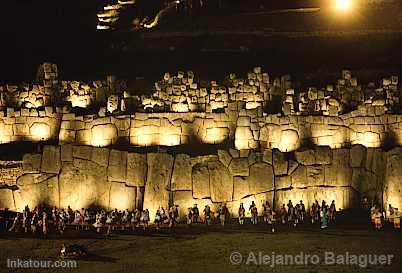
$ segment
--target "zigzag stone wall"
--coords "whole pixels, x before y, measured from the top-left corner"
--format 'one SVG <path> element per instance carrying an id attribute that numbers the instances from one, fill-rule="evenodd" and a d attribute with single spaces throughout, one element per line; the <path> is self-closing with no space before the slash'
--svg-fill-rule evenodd
<path id="1" fill-rule="evenodd" d="M 0 189 L 0 207 L 7 207 L 20 210 L 27 204 L 32 207 L 41 203 L 65 207 L 69 205 L 78 208 L 94 205 L 107 208 L 130 209 L 137 207 L 145 207 L 149 209 L 152 217 L 159 206 L 167 207 L 169 203 L 179 204 L 182 216 L 188 207 L 196 203 L 200 206 L 208 204 L 214 207 L 222 202 L 226 202 L 232 214 L 236 215 L 239 203 L 243 202 L 246 206 L 254 200 L 261 209 L 262 201 L 272 201 L 277 207 L 289 200 L 296 202 L 303 200 L 308 206 L 315 200 L 336 201 L 338 208 L 347 208 L 356 206 L 360 196 L 364 195 L 386 205 L 391 204 L 398 207 L 402 205 L 401 184 L 400 180 L 402 149 L 398 148 L 385 152 L 380 149 L 355 145 L 348 149 L 333 149 L 322 147 L 288 153 L 283 153 L 276 149 L 265 149 L 260 152 L 244 150 L 218 150 L 217 154 L 193 157 L 186 154 L 169 154 L 164 152 L 143 154 L 86 146 L 64 145 L 60 146 L 45 146 L 42 154 L 28 154 L 24 156 L 22 174 L 17 178 L 15 183 L 9 182 L 7 186 Z"/>
<path id="2" fill-rule="evenodd" d="M 336 117 L 324 116 L 298 116 L 268 115 L 262 112 L 260 108 L 252 110 L 238 109 L 236 104 L 231 104 L 226 113 L 136 113 L 132 115 L 109 116 L 101 117 L 94 115 L 79 116 L 72 113 L 63 113 L 63 109 L 48 107 L 43 111 L 24 109 L 19 111 L 9 108 L 6 116 L 0 118 L 0 143 L 7 143 L 23 141 L 31 141 L 36 142 L 52 140 L 63 144 L 67 143 L 103 147 L 118 143 L 124 143 L 134 146 L 174 146 L 192 143 L 218 144 L 226 142 L 240 150 L 247 149 L 276 148 L 284 152 L 295 151 L 306 144 L 339 148 L 359 144 L 369 147 L 382 147 L 385 143 L 392 146 L 402 146 L 402 115 L 385 114 L 381 107 L 374 111 L 369 111 L 363 107 L 353 112 Z"/>

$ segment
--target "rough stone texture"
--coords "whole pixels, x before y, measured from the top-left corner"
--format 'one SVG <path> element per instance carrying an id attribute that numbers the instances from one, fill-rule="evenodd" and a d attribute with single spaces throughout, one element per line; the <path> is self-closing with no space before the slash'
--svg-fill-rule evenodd
<path id="1" fill-rule="evenodd" d="M 127 152 L 116 150 L 112 150 L 111 149 L 109 158 L 108 175 L 110 181 L 126 182 L 126 178 L 127 158 Z"/>
<path id="2" fill-rule="evenodd" d="M 189 155 L 182 154 L 178 154 L 175 158 L 173 171 L 171 185 L 172 190 L 191 190 L 192 188 L 192 183 L 191 176 L 192 170 L 191 159 Z"/>
<path id="3" fill-rule="evenodd" d="M 210 189 L 210 177 L 208 167 L 206 164 L 201 164 L 201 163 L 194 166 L 193 165 L 192 174 L 192 186 L 193 194 L 194 198 L 202 199 L 203 198 L 208 198 L 211 196 Z"/>
<path id="4" fill-rule="evenodd" d="M 92 127 L 91 132 L 91 144 L 94 146 L 107 146 L 111 144 L 116 140 L 117 136 L 117 129 L 115 125 L 113 124 L 100 124 L 102 125 L 97 125 Z"/>
<path id="5" fill-rule="evenodd" d="M 44 146 L 43 151 L 41 166 L 41 171 L 47 173 L 51 173 L 58 174 L 61 168 L 61 164 L 60 147 L 58 146 Z"/>
<path id="6" fill-rule="evenodd" d="M 218 157 L 221 162 L 227 167 L 229 167 L 230 162 L 231 164 L 232 157 L 227 151 L 223 150 L 218 150 Z"/>
<path id="7" fill-rule="evenodd" d="M 133 153 L 128 153 L 127 158 L 127 185 L 132 186 L 145 186 L 146 181 L 147 177 L 147 155 L 145 154 Z"/>
<path id="8" fill-rule="evenodd" d="M 247 176 L 249 175 L 249 171 L 248 158 L 236 158 L 232 160 L 229 166 L 230 173 L 234 176 Z"/>
<path id="9" fill-rule="evenodd" d="M 3 209 L 7 208 L 11 210 L 14 209 L 15 209 L 14 199 L 12 190 L 7 188 L 1 188 L 0 191 L 0 208 Z"/>
<path id="10" fill-rule="evenodd" d="M 183 221 L 188 213 L 188 208 L 192 207 L 196 203 L 195 199 L 193 199 L 192 191 L 173 191 L 173 201 L 175 205 L 178 205 L 179 213 L 179 218 Z M 199 208 L 200 212 L 200 214 L 203 208 Z"/>
<path id="11" fill-rule="evenodd" d="M 17 183 L 18 189 L 15 193 L 15 201 L 16 207 L 20 212 L 27 204 L 31 209 L 41 204 L 45 204 L 51 206 L 59 206 L 59 187 L 58 178 L 56 174 L 51 176 L 47 175 L 33 174 L 26 174 L 17 179 Z"/>
<path id="12" fill-rule="evenodd" d="M 297 168 L 299 164 L 298 162 L 291 160 L 289 160 L 288 165 L 288 175 L 291 175 Z"/>
<path id="13" fill-rule="evenodd" d="M 210 177 L 210 182 L 211 198 L 213 202 L 224 202 L 231 201 L 233 196 L 233 181 L 232 177 L 227 169 L 221 162 L 217 161 L 208 162 L 208 166 Z"/>
<path id="14" fill-rule="evenodd" d="M 290 188 L 292 185 L 292 177 L 290 176 L 278 176 L 280 177 L 275 177 L 275 189 L 281 189 Z"/>
<path id="15" fill-rule="evenodd" d="M 387 153 L 387 158 L 386 171 L 384 193 L 384 202 L 387 208 L 390 203 L 393 207 L 398 207 L 401 211 L 402 207 L 402 179 L 401 181 L 402 173 L 402 148 L 395 148 Z"/>
<path id="16" fill-rule="evenodd" d="M 354 145 L 350 150 L 350 166 L 354 168 L 355 167 L 362 167 L 364 162 L 364 160 L 366 157 L 366 149 L 364 146 L 360 145 Z"/>
<path id="17" fill-rule="evenodd" d="M 320 165 L 321 166 L 308 166 L 306 167 L 307 173 L 307 186 L 319 186 L 324 185 L 324 166 Z"/>
<path id="18" fill-rule="evenodd" d="M 122 211 L 126 209 L 133 210 L 136 208 L 136 198 L 137 188 L 135 187 L 128 187 L 125 183 L 115 182 L 111 182 L 110 195 L 110 206 L 109 204 L 110 209 L 114 209 L 117 208 L 118 210 L 122 210 Z"/>
<path id="19" fill-rule="evenodd" d="M 248 179 L 244 177 L 233 177 L 234 188 L 233 199 L 234 200 L 239 200 L 249 195 L 250 195 L 249 179 Z"/>
<path id="20" fill-rule="evenodd" d="M 250 176 L 246 179 L 250 182 L 249 183 L 250 194 L 256 194 L 272 190 L 274 189 L 274 174 L 272 166 L 268 164 L 264 163 L 256 163 L 250 167 Z"/>
<path id="21" fill-rule="evenodd" d="M 70 163 L 64 163 L 61 171 L 59 177 L 60 201 L 60 207 L 66 207 L 69 205 L 74 209 L 80 209 L 91 205 L 95 205 L 107 208 L 109 207 L 110 193 L 110 183 L 107 179 L 107 172 L 106 168 L 90 161 L 79 159 L 75 159 L 74 165 Z"/>
<path id="22" fill-rule="evenodd" d="M 70 144 L 64 144 L 66 145 L 61 145 L 61 161 L 66 162 L 72 162 L 73 160 L 73 146 Z"/>
<path id="23" fill-rule="evenodd" d="M 282 153 L 278 150 L 274 149 L 273 152 L 273 160 L 274 174 L 277 176 L 282 175 L 286 175 L 288 170 L 288 163 L 285 159 L 285 157 L 283 153 Z"/>
<path id="24" fill-rule="evenodd" d="M 148 167 L 147 178 L 144 195 L 144 208 L 148 209 L 150 213 L 150 218 L 153 220 L 155 216 L 156 210 L 161 206 L 165 208 L 169 205 L 169 194 L 171 187 L 170 183 L 173 166 L 173 157 L 166 153 L 149 153 L 147 156 Z"/>
<path id="25" fill-rule="evenodd" d="M 77 158 L 89 160 L 91 159 L 92 150 L 93 148 L 89 146 L 73 146 L 73 149 L 72 154 L 74 158 Z"/>
<path id="26" fill-rule="evenodd" d="M 307 167 L 303 165 L 299 165 L 297 169 L 295 170 L 291 176 L 292 186 L 298 188 L 307 186 Z"/>
<path id="27" fill-rule="evenodd" d="M 23 157 L 23 170 L 25 173 L 30 172 L 40 172 L 40 170 L 42 155 L 40 154 L 25 154 Z"/>
<path id="28" fill-rule="evenodd" d="M 273 164 L 273 154 L 271 149 L 265 149 L 263 153 L 263 161 L 271 165 Z"/>
<path id="29" fill-rule="evenodd" d="M 92 149 L 91 160 L 101 166 L 107 167 L 109 162 L 109 158 L 110 150 L 106 148 L 94 148 Z"/>
<path id="30" fill-rule="evenodd" d="M 299 163 L 307 166 L 317 164 L 324 165 L 331 164 L 332 160 L 332 152 L 330 148 L 325 146 L 318 146 L 313 149 L 310 149 L 302 151 L 296 151 L 295 153 L 296 159 Z"/>

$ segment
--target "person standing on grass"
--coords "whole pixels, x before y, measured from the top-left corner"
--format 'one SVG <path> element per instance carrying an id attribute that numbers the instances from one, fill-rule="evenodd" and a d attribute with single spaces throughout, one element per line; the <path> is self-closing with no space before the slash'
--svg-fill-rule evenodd
<path id="1" fill-rule="evenodd" d="M 306 209 L 304 204 L 302 200 L 300 200 L 300 207 L 301 211 L 300 218 L 301 222 L 303 222 L 306 215 Z"/>
<path id="2" fill-rule="evenodd" d="M 276 230 L 276 214 L 275 210 L 272 210 L 271 214 L 270 215 L 269 223 L 271 224 L 271 231 L 273 234 Z"/>
<path id="3" fill-rule="evenodd" d="M 194 204 L 193 208 L 192 209 L 193 220 L 192 221 L 193 223 L 197 223 L 199 218 L 199 210 L 197 206 L 197 204 Z"/>
<path id="4" fill-rule="evenodd" d="M 156 230 L 159 230 L 161 221 L 161 216 L 160 209 L 157 209 L 155 217 Z"/>
<path id="5" fill-rule="evenodd" d="M 245 209 L 242 202 L 241 204 L 240 202 L 240 206 L 238 210 L 239 220 L 239 224 L 242 225 L 244 224 L 245 214 Z"/>
<path id="6" fill-rule="evenodd" d="M 34 237 L 36 235 L 37 227 L 39 223 L 39 216 L 37 210 L 35 210 L 34 209 L 33 214 L 31 218 L 31 231 Z"/>
<path id="7" fill-rule="evenodd" d="M 280 210 L 280 213 L 281 223 L 284 224 L 286 223 L 287 216 L 287 212 L 286 209 L 285 204 L 283 204 Z"/>
<path id="8" fill-rule="evenodd" d="M 374 213 L 374 217 L 375 229 L 377 230 L 381 230 L 382 228 L 382 223 L 381 219 L 382 215 L 379 209 L 377 208 L 376 208 Z"/>
<path id="9" fill-rule="evenodd" d="M 65 229 L 65 225 L 67 217 L 66 213 L 65 212 L 63 208 L 59 213 L 58 218 L 58 230 L 61 236 L 62 235 L 63 235 Z"/>
<path id="10" fill-rule="evenodd" d="M 10 232 L 13 231 L 17 233 L 22 225 L 22 218 L 20 213 L 17 213 L 15 217 L 14 218 L 12 226 L 10 227 L 8 231 Z"/>
<path id="11" fill-rule="evenodd" d="M 110 235 L 112 230 L 113 220 L 112 214 L 110 212 L 108 213 L 107 214 L 106 219 L 107 231 L 107 235 Z"/>
<path id="12" fill-rule="evenodd" d="M 149 216 L 149 212 L 148 209 L 147 209 L 143 210 L 143 211 L 141 216 L 143 224 L 143 229 L 145 230 L 147 229 L 149 225 L 149 220 L 150 220 Z"/>
<path id="13" fill-rule="evenodd" d="M 331 223 L 335 221 L 335 217 L 336 211 L 335 201 L 333 200 L 332 200 L 329 210 L 329 222 Z"/>
<path id="14" fill-rule="evenodd" d="M 397 209 L 399 208 L 394 208 L 394 219 L 393 223 L 394 225 L 394 229 L 399 230 L 400 228 L 401 212 Z"/>
<path id="15" fill-rule="evenodd" d="M 287 218 L 287 220 L 289 224 L 290 227 L 293 223 L 294 228 L 296 226 L 295 219 L 294 220 L 295 214 L 294 207 L 291 200 L 290 199 L 287 205 L 288 209 Z"/>
<path id="16" fill-rule="evenodd" d="M 328 224 L 328 211 L 327 206 L 323 202 L 320 213 L 321 223 L 321 229 L 323 229 L 327 228 Z"/>
<path id="17" fill-rule="evenodd" d="M 187 222 L 186 220 L 188 226 L 192 226 L 191 225 L 193 221 L 193 210 L 190 206 L 190 208 L 188 208 L 187 219 L 186 218 Z"/>
<path id="18" fill-rule="evenodd" d="M 48 229 L 48 217 L 46 212 L 43 212 L 42 223 L 42 232 L 45 239 L 47 237 Z"/>
<path id="19" fill-rule="evenodd" d="M 212 212 L 209 206 L 207 204 L 204 209 L 204 213 L 205 223 L 208 227 L 211 223 L 211 216 Z"/>
<path id="20" fill-rule="evenodd" d="M 228 215 L 228 211 L 226 205 L 227 204 L 224 204 L 220 206 L 219 211 L 219 217 L 221 225 L 224 226 L 225 224 L 226 219 Z"/>

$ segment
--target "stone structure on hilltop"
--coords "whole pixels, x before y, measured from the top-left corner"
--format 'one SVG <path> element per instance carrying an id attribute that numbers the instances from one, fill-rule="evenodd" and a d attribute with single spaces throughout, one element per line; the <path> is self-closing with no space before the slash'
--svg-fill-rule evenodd
<path id="1" fill-rule="evenodd" d="M 160 81 L 156 82 L 151 95 L 133 94 L 125 82 L 109 75 L 106 80 L 86 82 L 60 80 L 57 67 L 51 63 L 40 66 L 35 84 L 0 85 L 1 100 L 0 113 L 0 142 L 4 144 L 30 141 L 35 143 L 52 142 L 60 145 L 44 146 L 41 152 L 24 155 L 22 161 L 0 161 L 0 207 L 20 209 L 27 204 L 34 206 L 40 204 L 80 207 L 93 205 L 110 208 L 148 207 L 152 217 L 156 207 L 176 203 L 184 210 L 193 204 L 216 206 L 224 201 L 235 216 L 240 201 L 246 204 L 254 200 L 260 206 L 264 199 L 278 206 L 290 199 L 296 202 L 302 198 L 309 205 L 315 200 L 335 200 L 340 208 L 354 207 L 363 195 L 386 206 L 390 204 L 401 207 L 402 199 L 400 178 L 402 150 L 402 120 L 397 76 L 383 79 L 379 88 L 372 83 L 362 87 L 346 69 L 336 85 L 298 90 L 293 86 L 290 76 L 271 77 L 259 67 L 254 68 L 244 79 L 231 74 L 221 82 L 202 80 L 191 71 L 179 72 L 174 76 L 166 72 Z M 143 147 L 169 146 L 168 152 L 143 149 Z M 212 148 L 207 156 L 200 153 L 207 145 Z"/>

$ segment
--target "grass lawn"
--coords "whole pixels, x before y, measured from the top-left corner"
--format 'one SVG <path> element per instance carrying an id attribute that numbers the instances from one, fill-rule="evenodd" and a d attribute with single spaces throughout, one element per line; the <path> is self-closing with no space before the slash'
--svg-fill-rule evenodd
<path id="1" fill-rule="evenodd" d="M 31 269 L 7 269 L 4 265 L 0 267 L 0 272 L 87 272 L 106 273 L 119 272 L 161 272 L 165 273 L 176 272 L 190 273 L 195 272 L 203 273 L 248 272 L 332 272 L 375 272 L 400 273 L 402 268 L 401 249 L 401 233 L 390 230 L 375 232 L 365 225 L 355 225 L 346 229 L 343 225 L 333 226 L 323 231 L 308 224 L 291 230 L 280 226 L 276 233 L 271 233 L 267 227 L 262 225 L 256 227 L 249 225 L 240 228 L 237 224 L 222 228 L 218 226 L 209 227 L 208 231 L 204 226 L 196 226 L 191 228 L 179 227 L 174 231 L 162 230 L 158 232 L 152 231 L 145 232 L 139 231 L 135 234 L 122 233 L 114 234 L 109 238 L 97 235 L 93 231 L 77 233 L 71 230 L 67 231 L 64 238 L 54 235 L 46 240 L 34 239 L 20 236 L 0 235 L 0 255 L 5 264 L 6 259 L 55 259 L 62 243 L 84 245 L 87 249 L 90 255 L 83 260 L 78 261 L 78 267 L 74 269 Z M 251 260 L 250 265 L 245 262 L 250 252 L 254 252 L 257 258 L 259 254 L 272 256 L 272 251 L 276 254 L 301 254 L 318 255 L 323 264 L 325 251 L 331 251 L 339 255 L 348 253 L 357 255 L 368 254 L 394 254 L 391 265 L 369 266 L 363 269 L 356 265 L 280 265 L 273 267 L 269 264 L 257 265 Z M 230 256 L 232 252 L 239 252 L 244 256 L 240 266 L 230 263 Z"/>

